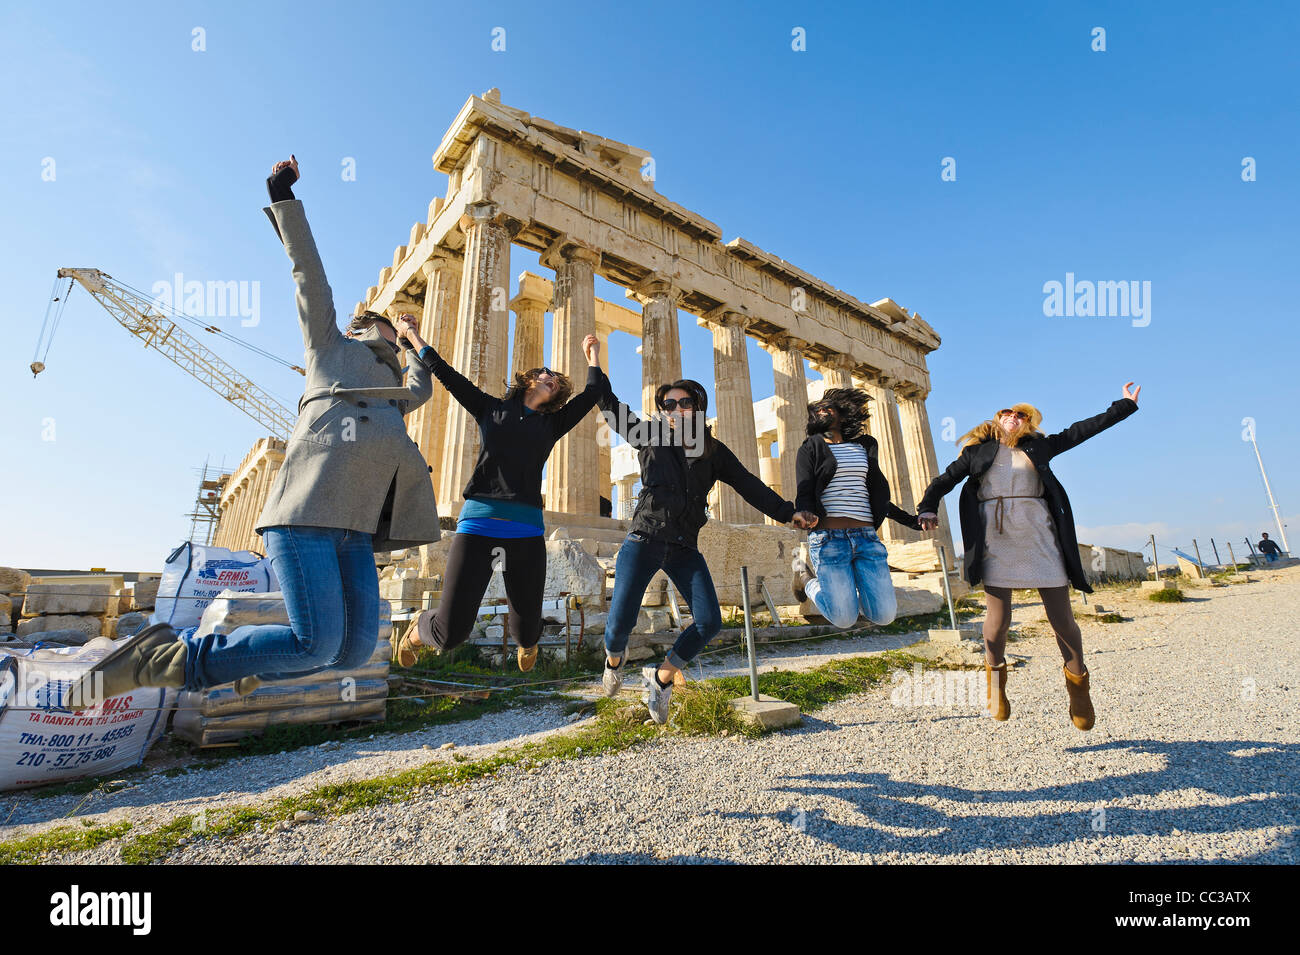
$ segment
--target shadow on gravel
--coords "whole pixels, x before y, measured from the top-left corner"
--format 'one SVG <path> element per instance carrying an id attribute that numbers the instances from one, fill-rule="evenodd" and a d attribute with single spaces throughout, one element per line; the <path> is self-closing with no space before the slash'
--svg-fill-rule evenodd
<path id="1" fill-rule="evenodd" d="M 741 865 L 735 861 L 699 855 L 681 855 L 663 858 L 645 853 L 592 853 L 585 856 L 568 860 L 562 864 L 571 865 Z"/>
<path id="2" fill-rule="evenodd" d="M 1135 739 L 1068 748 L 1072 753 L 1096 753 L 1118 750 L 1164 755 L 1167 764 L 1162 769 L 1019 790 L 988 790 L 894 779 L 885 773 L 857 772 L 782 777 L 787 783 L 774 785 L 771 791 L 791 794 L 792 808 L 773 813 L 726 813 L 725 818 L 771 819 L 789 826 L 796 817 L 800 831 L 849 852 L 902 852 L 956 855 L 974 850 L 1053 846 L 1112 836 L 1171 836 L 1177 833 L 1217 833 L 1271 827 L 1294 827 L 1278 844 L 1235 862 L 1296 863 L 1300 821 L 1300 798 L 1293 792 L 1300 744 L 1243 740 L 1175 742 Z M 1140 809 L 1114 805 L 1120 799 L 1197 788 L 1217 798 L 1240 800 L 1230 805 Z M 799 797 L 842 800 L 862 821 L 850 825 L 827 816 L 821 809 L 800 809 Z M 1080 809 L 1027 816 L 1003 814 L 999 806 L 1042 801 L 1066 801 L 1084 804 Z M 924 803 L 939 799 L 960 804 L 967 810 L 956 814 Z M 1168 861 L 1197 861 L 1182 854 Z M 1285 795 L 1259 795 L 1276 790 Z"/>

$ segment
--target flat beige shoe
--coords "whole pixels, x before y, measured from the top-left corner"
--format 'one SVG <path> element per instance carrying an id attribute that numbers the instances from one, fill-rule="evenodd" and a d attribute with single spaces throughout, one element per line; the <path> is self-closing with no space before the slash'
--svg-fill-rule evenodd
<path id="1" fill-rule="evenodd" d="M 523 672 L 531 671 L 534 667 L 538 656 L 538 645 L 528 648 L 519 647 L 517 650 L 517 662 L 519 670 Z"/>

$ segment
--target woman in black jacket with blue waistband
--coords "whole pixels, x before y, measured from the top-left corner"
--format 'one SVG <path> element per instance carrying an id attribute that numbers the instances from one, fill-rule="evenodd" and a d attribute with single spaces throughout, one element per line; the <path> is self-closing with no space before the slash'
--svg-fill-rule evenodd
<path id="1" fill-rule="evenodd" d="M 449 550 L 438 610 L 422 612 L 412 633 L 409 629 L 397 646 L 396 660 L 407 667 L 415 662 L 415 649 L 422 645 L 448 650 L 464 642 L 471 632 L 493 572 L 500 564 L 508 606 L 507 629 L 516 646 L 519 670 L 532 670 L 537 658 L 546 563 L 541 485 L 543 469 L 554 445 L 586 416 L 609 384 L 599 366 L 599 344 L 595 334 L 584 337 L 583 350 L 588 362 L 586 388 L 570 400 L 572 387 L 567 376 L 543 367 L 516 374 L 514 383 L 501 399 L 484 393 L 453 368 L 411 328 L 406 334 L 419 359 L 476 421 L 482 443 L 477 462 L 464 491 L 465 502 L 460 511 L 456 535 Z"/>
<path id="2" fill-rule="evenodd" d="M 707 522 L 707 497 L 716 480 L 732 486 L 753 507 L 784 524 L 797 517 L 793 506 L 741 465 L 733 452 L 710 433 L 705 423 L 707 396 L 699 382 L 683 379 L 658 387 L 654 403 L 661 413 L 644 422 L 607 389 L 599 401 L 609 426 L 639 451 L 642 488 L 632 520 L 632 528 L 619 549 L 605 637 L 607 655 L 603 683 L 606 694 L 612 697 L 621 686 L 627 639 L 635 624 L 649 580 L 662 569 L 687 601 L 694 621 L 678 637 L 662 665 L 643 668 L 646 702 L 655 723 L 666 723 L 673 679 L 721 630 L 720 606 L 709 570 L 697 547 L 698 530 Z M 797 526 L 803 526 L 804 515 L 798 515 Z"/>
<path id="3" fill-rule="evenodd" d="M 1096 720 L 1090 696 L 1089 671 L 1084 667 L 1081 635 L 1070 605 L 1069 584 L 1085 593 L 1092 593 L 1082 567 L 1071 508 L 1064 489 L 1051 471 L 1048 461 L 1135 413 L 1139 391 L 1128 381 L 1121 396 L 1104 412 L 1075 423 L 1061 432 L 1046 436 L 1037 430 L 1042 414 L 1025 402 L 1004 409 L 963 436 L 961 456 L 929 485 L 917 508 L 923 529 L 936 528 L 938 503 L 963 477 L 967 479 L 960 496 L 959 513 L 964 546 L 965 577 L 972 586 L 983 583 L 987 604 L 984 633 L 989 710 L 995 719 L 1008 720 L 1011 711 L 1005 692 L 1007 669 L 1003 654 L 1010 620 L 1012 589 L 1037 588 L 1062 653 L 1071 720 L 1079 730 L 1089 730 Z"/>

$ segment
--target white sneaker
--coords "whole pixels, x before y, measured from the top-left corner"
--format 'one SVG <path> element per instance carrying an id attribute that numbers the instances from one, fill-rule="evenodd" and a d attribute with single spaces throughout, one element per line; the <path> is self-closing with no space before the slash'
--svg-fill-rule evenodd
<path id="1" fill-rule="evenodd" d="M 621 688 L 623 681 L 623 674 L 627 664 L 626 651 L 622 656 L 619 668 L 610 668 L 607 655 L 602 680 L 603 691 L 607 697 L 614 697 Z"/>
<path id="2" fill-rule="evenodd" d="M 791 564 L 792 575 L 791 582 L 792 594 L 802 603 L 807 601 L 806 589 L 807 583 L 815 577 L 810 564 L 805 556 L 802 545 L 797 549 Z"/>
<path id="3" fill-rule="evenodd" d="M 673 687 L 671 683 L 666 687 L 660 687 L 657 678 L 657 664 L 643 668 L 642 675 L 646 688 L 643 696 L 643 700 L 649 710 L 652 720 L 657 724 L 664 724 L 668 721 L 670 700 Z"/>

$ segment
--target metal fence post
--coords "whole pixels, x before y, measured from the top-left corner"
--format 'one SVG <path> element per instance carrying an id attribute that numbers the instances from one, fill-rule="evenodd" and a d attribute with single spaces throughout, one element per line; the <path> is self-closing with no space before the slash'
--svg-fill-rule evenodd
<path id="1" fill-rule="evenodd" d="M 741 575 L 742 605 L 744 616 L 744 630 L 747 647 L 750 673 L 752 699 L 756 702 L 760 700 L 757 679 L 756 659 L 753 635 L 748 583 L 748 566 L 741 566 Z"/>

